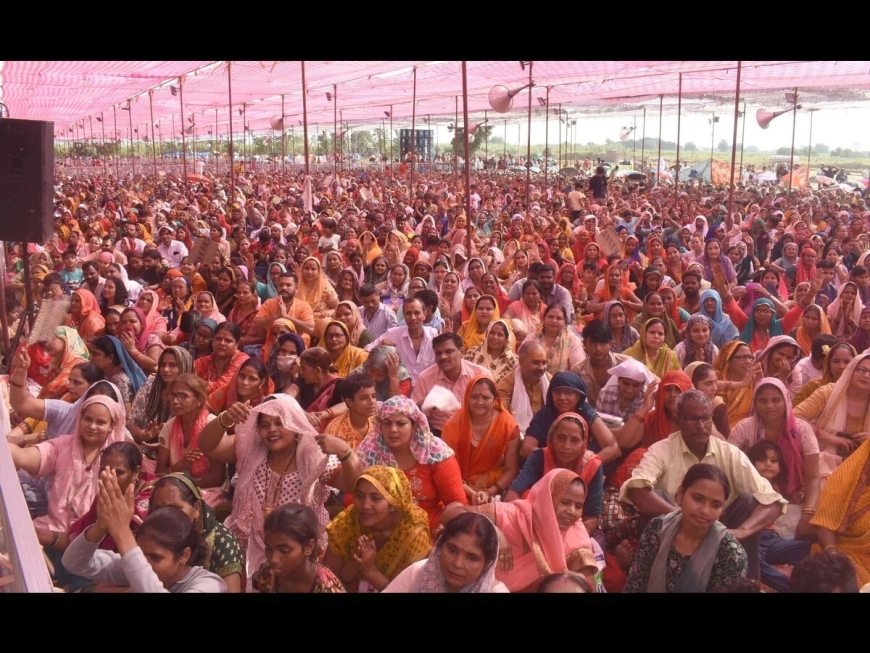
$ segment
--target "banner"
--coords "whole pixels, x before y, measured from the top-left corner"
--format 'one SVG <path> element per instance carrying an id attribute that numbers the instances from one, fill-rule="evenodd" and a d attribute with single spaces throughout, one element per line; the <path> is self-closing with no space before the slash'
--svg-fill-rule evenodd
<path id="1" fill-rule="evenodd" d="M 802 166 L 795 166 L 794 171 L 794 179 L 792 183 L 792 188 L 802 188 L 808 186 L 808 169 Z M 782 177 L 779 185 L 787 188 L 788 187 L 791 174 L 787 174 Z"/>
<path id="2" fill-rule="evenodd" d="M 717 186 L 730 186 L 732 169 L 730 163 L 719 162 L 714 160 L 712 162 L 712 183 Z M 739 183 L 739 175 L 735 175 L 735 183 Z"/>

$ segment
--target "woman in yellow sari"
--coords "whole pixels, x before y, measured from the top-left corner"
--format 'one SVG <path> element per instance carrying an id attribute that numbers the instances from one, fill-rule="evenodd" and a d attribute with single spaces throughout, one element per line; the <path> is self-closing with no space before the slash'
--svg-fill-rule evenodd
<path id="1" fill-rule="evenodd" d="M 409 565 L 426 557 L 432 546 L 428 516 L 423 509 L 414 504 L 412 490 L 407 477 L 401 470 L 380 465 L 374 465 L 365 470 L 356 482 L 353 497 L 353 504 L 333 519 L 326 527 L 329 544 L 323 563 L 340 578 L 348 592 L 364 593 L 381 591 Z"/>
<path id="2" fill-rule="evenodd" d="M 724 398 L 728 414 L 729 427 L 733 429 L 737 423 L 749 416 L 752 410 L 754 390 L 754 381 L 752 371 L 754 357 L 751 352 L 748 345 L 738 340 L 734 340 L 727 343 L 723 346 L 713 364 L 718 380 L 718 396 Z"/>
<path id="3" fill-rule="evenodd" d="M 338 297 L 334 289 L 323 272 L 320 261 L 313 256 L 305 259 L 301 266 L 301 273 L 299 277 L 296 299 L 308 302 L 314 313 L 315 321 L 332 317 L 338 302 Z"/>
<path id="4" fill-rule="evenodd" d="M 354 369 L 363 364 L 370 354 L 366 351 L 352 344 L 349 330 L 345 324 L 336 320 L 332 320 L 327 324 L 324 334 L 324 347 L 330 356 L 339 376 L 345 378 L 351 374 Z"/>
<path id="5" fill-rule="evenodd" d="M 360 235 L 359 239 L 361 251 L 366 266 L 370 265 L 377 257 L 382 255 L 382 250 L 377 241 L 376 237 L 369 231 L 365 231 Z"/>
<path id="6" fill-rule="evenodd" d="M 822 347 L 827 349 L 823 363 L 823 376 L 808 382 L 796 393 L 792 404 L 796 407 L 815 392 L 819 388 L 825 385 L 836 383 L 842 375 L 849 363 L 858 353 L 850 343 L 841 342 L 831 346 Z"/>
<path id="7" fill-rule="evenodd" d="M 490 295 L 483 295 L 477 301 L 468 321 L 460 327 L 457 333 L 463 340 L 463 349 L 467 350 L 484 342 L 485 334 L 491 322 L 500 319 L 500 313 L 496 299 Z"/>
<path id="8" fill-rule="evenodd" d="M 519 428 L 513 416 L 503 407 L 494 383 L 488 376 L 480 375 L 471 380 L 466 389 L 462 408 L 446 422 L 442 430 L 442 439 L 455 451 L 462 475 L 464 489 L 470 505 L 479 505 L 491 501 L 507 489 L 519 473 Z"/>
<path id="9" fill-rule="evenodd" d="M 641 326 L 637 342 L 624 351 L 623 354 L 631 357 L 645 365 L 659 378 L 663 377 L 665 373 L 682 369 L 681 368 L 677 354 L 665 343 L 666 333 L 664 322 L 658 318 L 651 318 Z"/>
<path id="10" fill-rule="evenodd" d="M 811 526 L 815 527 L 819 544 L 813 545 L 812 554 L 822 550 L 835 549 L 848 556 L 857 572 L 859 586 L 870 583 L 870 508 L 870 439 L 868 439 L 836 469 L 822 489 L 818 506 L 810 522 Z"/>

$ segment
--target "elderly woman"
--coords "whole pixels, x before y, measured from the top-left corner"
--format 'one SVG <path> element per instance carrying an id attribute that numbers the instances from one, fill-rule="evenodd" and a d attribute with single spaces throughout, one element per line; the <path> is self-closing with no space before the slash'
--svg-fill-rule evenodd
<path id="1" fill-rule="evenodd" d="M 213 463 L 235 465 L 239 479 L 236 484 L 232 513 L 225 523 L 237 540 L 244 555 L 249 588 L 251 577 L 266 559 L 264 544 L 264 519 L 278 507 L 287 503 L 299 503 L 313 509 L 318 518 L 318 542 L 323 547 L 326 543 L 326 527 L 329 517 L 324 506 L 330 494 L 329 485 L 346 492 L 353 491 L 364 466 L 348 444 L 335 436 L 321 435 L 310 425 L 304 411 L 294 399 L 285 395 L 269 397 L 254 409 L 242 403 L 235 403 L 209 424 L 200 435 L 199 448 Z M 224 435 L 225 431 L 235 426 L 236 435 Z"/>
<path id="2" fill-rule="evenodd" d="M 513 331 L 507 320 L 503 319 L 495 319 L 489 323 L 484 334 L 484 340 L 479 344 L 468 349 L 463 355 L 464 359 L 489 369 L 496 383 L 505 376 L 514 372 L 518 363 L 518 358 L 515 352 L 516 343 Z"/>
<path id="3" fill-rule="evenodd" d="M 760 365 L 763 376 L 778 378 L 788 389 L 790 398 L 794 397 L 795 393 L 801 388 L 802 382 L 801 372 L 796 367 L 801 355 L 801 351 L 796 341 L 788 336 L 776 336 L 771 338 L 762 352 L 756 355 L 755 362 Z"/>
<path id="4" fill-rule="evenodd" d="M 426 417 L 417 405 L 405 396 L 396 396 L 389 399 L 381 406 L 374 430 L 357 448 L 357 453 L 366 465 L 384 465 L 400 469 L 409 479 L 414 489 L 414 501 L 428 513 L 431 530 L 435 529 L 445 505 L 455 501 L 465 504 L 467 500 L 463 487 L 461 472 L 453 450 L 440 439 L 431 434 Z"/>
<path id="5" fill-rule="evenodd" d="M 348 327 L 342 322 L 333 319 L 327 324 L 324 334 L 324 342 L 325 348 L 337 370 L 338 376 L 345 378 L 368 358 L 368 352 L 353 345 Z"/>
<path id="6" fill-rule="evenodd" d="M 387 345 L 380 345 L 369 352 L 369 356 L 361 366 L 355 369 L 352 373 L 363 373 L 370 377 L 375 383 L 377 401 L 383 402 L 391 397 L 401 395 L 410 397 L 411 389 L 411 383 L 410 376 L 395 348 Z"/>

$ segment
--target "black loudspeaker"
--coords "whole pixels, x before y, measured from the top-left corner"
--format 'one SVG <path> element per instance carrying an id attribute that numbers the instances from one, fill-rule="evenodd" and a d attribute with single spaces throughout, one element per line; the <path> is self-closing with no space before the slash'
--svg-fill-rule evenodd
<path id="1" fill-rule="evenodd" d="M 415 155 L 422 161 L 427 161 L 431 159 L 433 155 L 433 141 L 434 131 L 425 129 L 414 130 L 415 141 L 414 146 Z M 411 151 L 411 129 L 400 129 L 400 156 L 403 157 Z"/>
<path id="2" fill-rule="evenodd" d="M 0 240 L 21 242 L 44 243 L 53 235 L 54 124 L 50 122 L 8 119 L 0 119 Z"/>

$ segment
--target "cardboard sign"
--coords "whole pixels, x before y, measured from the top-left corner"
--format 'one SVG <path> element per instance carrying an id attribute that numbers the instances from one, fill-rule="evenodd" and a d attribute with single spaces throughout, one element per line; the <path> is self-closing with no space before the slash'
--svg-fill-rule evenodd
<path id="1" fill-rule="evenodd" d="M 621 255 L 622 249 L 622 242 L 614 227 L 610 226 L 605 229 L 600 231 L 596 236 L 596 240 L 605 256 L 606 257 L 615 254 Z"/>
<path id="2" fill-rule="evenodd" d="M 199 238 L 194 243 L 189 254 L 189 262 L 194 265 L 208 264 L 216 256 L 220 255 L 220 251 L 218 243 L 214 242 L 207 238 Z"/>

